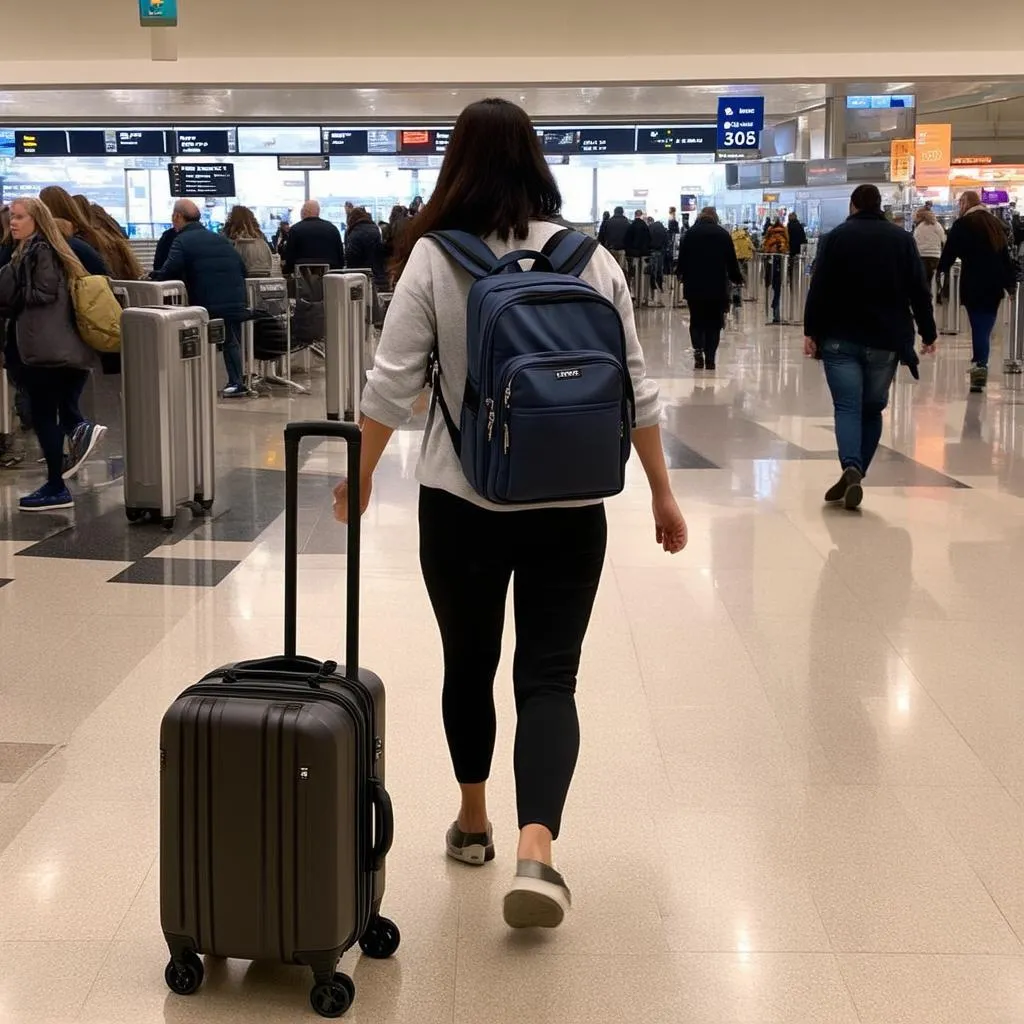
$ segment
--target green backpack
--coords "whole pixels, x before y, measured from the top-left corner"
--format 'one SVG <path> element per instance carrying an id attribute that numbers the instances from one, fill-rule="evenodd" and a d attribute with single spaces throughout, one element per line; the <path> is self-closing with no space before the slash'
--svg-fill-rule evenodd
<path id="1" fill-rule="evenodd" d="M 71 294 L 78 332 L 85 343 L 100 353 L 115 353 L 120 351 L 121 341 L 121 319 L 122 309 L 114 294 L 106 277 L 97 275 L 87 275 L 73 280 Z"/>

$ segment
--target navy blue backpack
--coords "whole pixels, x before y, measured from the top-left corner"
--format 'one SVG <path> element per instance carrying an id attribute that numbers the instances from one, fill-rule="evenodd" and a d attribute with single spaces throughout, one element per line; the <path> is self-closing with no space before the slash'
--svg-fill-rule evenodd
<path id="1" fill-rule="evenodd" d="M 439 406 L 467 479 L 478 494 L 494 503 L 521 504 L 600 499 L 620 493 L 630 452 L 635 402 L 627 361 L 624 327 L 616 305 L 578 278 L 597 249 L 596 240 L 567 229 L 555 234 L 541 252 L 518 250 L 498 259 L 481 239 L 459 230 L 428 233 L 475 281 L 469 293 L 467 313 L 467 371 L 460 425 L 457 429 L 439 386 L 441 369 L 436 346 L 432 362 L 432 402 Z M 531 270 L 522 271 L 520 260 L 534 260 Z"/>

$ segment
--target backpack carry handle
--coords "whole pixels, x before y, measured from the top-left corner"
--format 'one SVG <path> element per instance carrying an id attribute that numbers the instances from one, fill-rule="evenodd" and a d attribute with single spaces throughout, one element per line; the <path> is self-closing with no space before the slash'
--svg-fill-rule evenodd
<path id="1" fill-rule="evenodd" d="M 359 655 L 359 595 L 361 500 L 359 484 L 362 435 L 358 425 L 347 422 L 327 422 L 307 421 L 290 423 L 285 428 L 285 469 L 286 485 L 285 522 L 285 606 L 284 651 L 286 658 L 295 658 L 297 651 L 298 522 L 299 446 L 304 437 L 336 438 L 346 441 L 348 461 L 348 499 L 346 599 L 346 675 L 354 679 L 358 673 Z"/>
<path id="2" fill-rule="evenodd" d="M 529 250 L 517 250 L 507 254 L 496 262 L 492 274 L 502 273 L 512 268 L 517 272 L 521 272 L 520 261 L 525 260 L 534 260 L 531 271 L 544 270 L 552 273 L 554 269 L 551 259 L 545 253 Z"/>

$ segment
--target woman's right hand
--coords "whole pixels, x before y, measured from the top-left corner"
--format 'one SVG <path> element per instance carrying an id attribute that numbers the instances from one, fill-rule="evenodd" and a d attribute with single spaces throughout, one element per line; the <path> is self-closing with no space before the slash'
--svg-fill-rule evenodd
<path id="1" fill-rule="evenodd" d="M 653 497 L 652 507 L 655 524 L 656 541 L 668 553 L 675 554 L 683 550 L 688 543 L 688 531 L 686 522 L 672 493 L 668 490 Z"/>
<path id="2" fill-rule="evenodd" d="M 336 520 L 341 523 L 348 523 L 348 483 L 347 479 L 340 482 L 334 489 L 334 515 Z M 368 506 L 372 492 L 372 476 L 360 481 L 360 515 L 364 514 Z"/>

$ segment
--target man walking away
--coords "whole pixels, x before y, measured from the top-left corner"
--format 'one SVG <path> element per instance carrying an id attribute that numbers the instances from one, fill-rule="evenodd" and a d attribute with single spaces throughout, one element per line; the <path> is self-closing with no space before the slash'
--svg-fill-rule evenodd
<path id="1" fill-rule="evenodd" d="M 282 273 L 290 274 L 298 264 L 328 264 L 332 270 L 345 269 L 345 259 L 341 233 L 334 224 L 320 217 L 320 204 L 315 200 L 307 200 L 301 208 L 301 220 L 289 230 L 286 251 L 282 259 Z"/>
<path id="2" fill-rule="evenodd" d="M 248 315 L 244 263 L 231 242 L 224 236 L 211 232 L 200 223 L 200 212 L 195 203 L 185 199 L 175 202 L 172 219 L 177 235 L 171 246 L 167 260 L 152 276 L 154 280 L 180 280 L 185 283 L 190 303 L 207 308 L 211 318 L 222 318 L 225 323 L 224 359 L 228 378 L 227 386 L 222 394 L 227 398 L 243 397 L 249 394 L 244 382 L 241 349 L 241 325 Z"/>
<path id="3" fill-rule="evenodd" d="M 628 282 L 631 290 L 636 289 L 635 301 L 639 304 L 642 297 L 642 260 L 649 258 L 651 247 L 651 238 L 650 231 L 645 218 L 643 210 L 637 210 L 634 215 L 634 219 L 629 225 L 625 240 Z"/>
<path id="4" fill-rule="evenodd" d="M 650 279 L 652 304 L 659 307 L 663 306 L 661 299 L 657 296 L 658 292 L 664 293 L 664 268 L 665 252 L 669 242 L 669 234 L 665 225 L 651 217 L 648 221 L 651 241 L 650 256 Z"/>
<path id="5" fill-rule="evenodd" d="M 852 194 L 849 219 L 820 240 L 805 311 L 805 354 L 822 359 L 834 406 L 836 432 L 842 476 L 824 497 L 827 503 L 842 503 L 849 511 L 858 508 L 863 498 L 862 482 L 876 452 L 882 434 L 882 414 L 888 403 L 889 393 L 899 362 L 907 363 L 916 377 L 915 326 L 922 339 L 924 354 L 933 354 L 937 333 L 925 271 L 912 236 L 886 219 L 878 187 L 862 184 Z"/>
<path id="6" fill-rule="evenodd" d="M 625 216 L 623 207 L 617 206 L 605 226 L 605 239 L 604 243 L 612 255 L 623 269 L 625 269 L 626 245 L 626 238 L 630 228 L 630 222 Z"/>
<path id="7" fill-rule="evenodd" d="M 696 224 L 682 236 L 677 271 L 690 312 L 690 333 L 694 352 L 695 370 L 715 370 L 717 353 L 725 314 L 729 306 L 730 293 L 729 282 L 741 286 L 743 279 L 731 236 L 720 224 L 715 207 L 706 207 L 700 212 Z"/>

